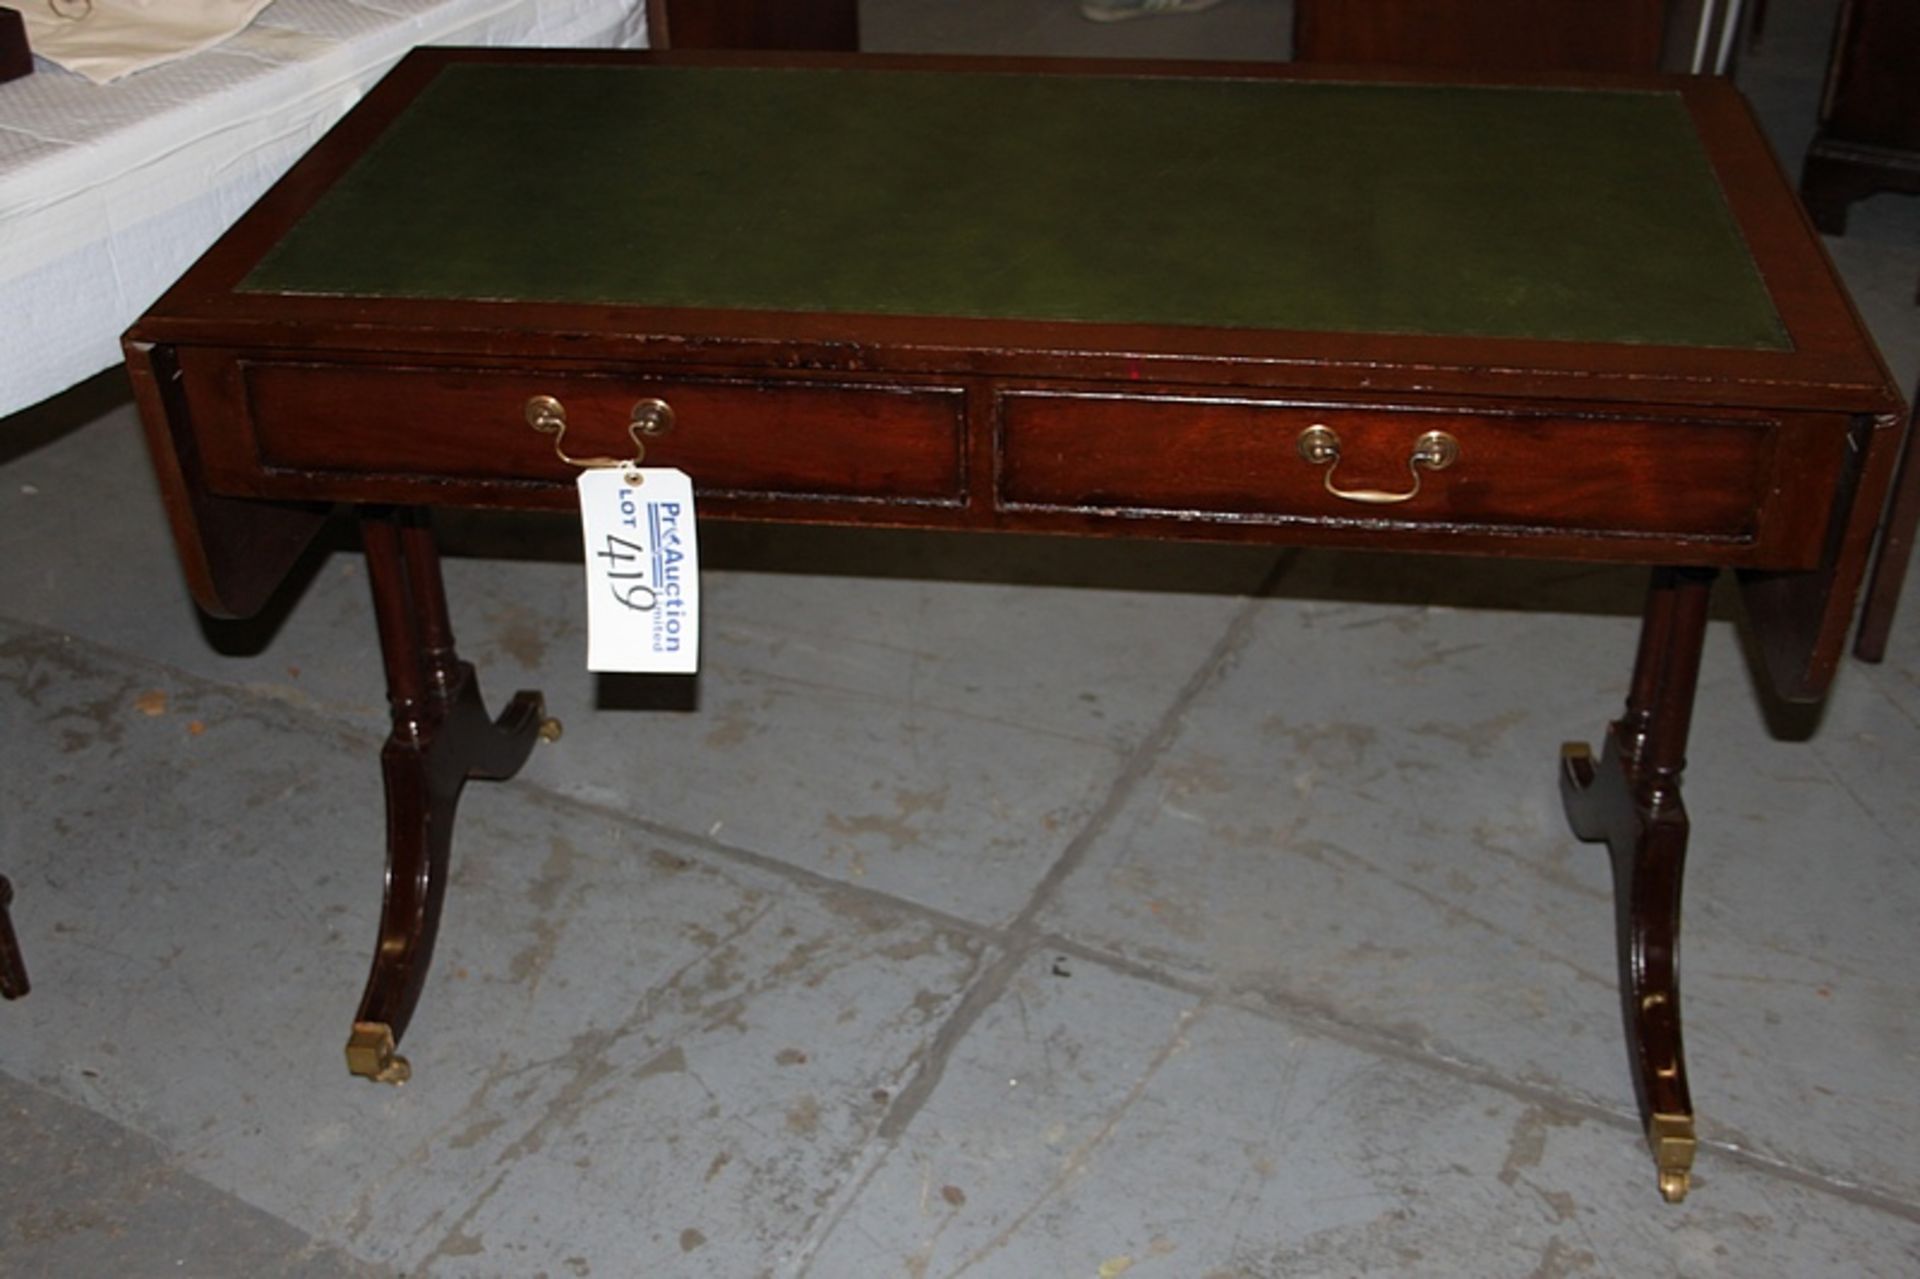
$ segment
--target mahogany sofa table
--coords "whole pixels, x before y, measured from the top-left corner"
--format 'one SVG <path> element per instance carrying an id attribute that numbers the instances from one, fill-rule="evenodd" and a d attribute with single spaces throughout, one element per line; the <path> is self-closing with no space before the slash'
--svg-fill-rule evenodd
<path id="1" fill-rule="evenodd" d="M 1725 82 L 1655 78 L 1394 81 L 1326 68 L 722 54 L 437 51 L 413 54 L 134 326 L 126 348 L 177 543 L 198 604 L 221 616 L 258 611 L 336 503 L 353 504 L 363 532 L 394 721 L 385 751 L 389 857 L 380 937 L 347 1054 L 356 1074 L 404 1078 L 396 1049 L 424 985 L 446 880 L 454 804 L 466 779 L 511 777 L 547 724 L 538 694 L 521 693 L 490 722 L 471 667 L 457 659 L 426 510 L 438 506 L 570 507 L 575 472 L 541 430 L 565 418 L 569 453 L 646 456 L 692 475 L 705 517 L 1236 541 L 1648 564 L 1654 572 L 1625 710 L 1598 753 L 1566 747 L 1561 783 L 1574 834 L 1612 850 L 1625 1028 L 1636 1095 L 1667 1198 L 1685 1194 L 1696 1141 L 1682 1053 L 1675 951 L 1687 822 L 1678 787 L 1713 578 L 1736 569 L 1770 683 L 1788 699 L 1821 698 L 1834 671 L 1899 442 L 1900 400 L 1741 99 Z"/>

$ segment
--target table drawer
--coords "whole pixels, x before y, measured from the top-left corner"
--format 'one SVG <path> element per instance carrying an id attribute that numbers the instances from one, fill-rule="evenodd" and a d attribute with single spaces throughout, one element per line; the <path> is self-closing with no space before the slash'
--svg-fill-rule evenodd
<path id="1" fill-rule="evenodd" d="M 1000 397 L 998 500 L 1004 509 L 1091 511 L 1256 522 L 1365 523 L 1435 529 L 1686 538 L 1749 544 L 1757 539 L 1774 495 L 1781 424 L 1768 419 L 1673 419 L 1424 410 L 1420 407 L 1310 404 L 1240 399 L 1012 391 Z M 1411 464 L 1416 444 L 1432 431 L 1450 436 L 1458 451 L 1442 470 Z M 1301 451 L 1301 436 L 1317 427 L 1322 442 L 1337 441 L 1337 460 L 1311 462 Z"/>
<path id="2" fill-rule="evenodd" d="M 534 396 L 549 396 L 563 404 L 567 425 L 562 447 L 574 458 L 634 455 L 628 428 L 635 403 L 656 398 L 672 406 L 671 429 L 645 441 L 647 464 L 683 468 L 703 493 L 960 503 L 963 491 L 964 391 L 946 386 L 886 386 L 836 380 L 666 377 L 567 370 L 502 371 L 435 367 L 379 368 L 350 365 L 242 360 L 225 365 L 225 380 L 237 377 L 236 394 L 225 397 L 242 417 L 245 455 L 220 458 L 221 467 L 283 475 L 427 476 L 455 480 L 571 483 L 578 470 L 556 457 L 554 438 L 530 428 L 525 405 Z"/>

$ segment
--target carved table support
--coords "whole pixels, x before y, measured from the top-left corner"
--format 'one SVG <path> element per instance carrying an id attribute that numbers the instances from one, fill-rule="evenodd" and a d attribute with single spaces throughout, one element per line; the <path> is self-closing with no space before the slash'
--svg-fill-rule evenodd
<path id="1" fill-rule="evenodd" d="M 1562 747 L 1562 795 L 1573 832 L 1582 840 L 1607 842 L 1612 859 L 1623 1018 L 1640 1115 L 1656 1162 L 1661 1192 L 1672 1203 L 1686 1197 L 1696 1142 L 1682 1044 L 1677 953 L 1684 860 L 1689 828 L 1680 789 L 1714 572 L 1700 569 L 1658 569 L 1650 588 L 1626 713 L 1611 725 L 1600 760 L 1581 742 Z"/>
<path id="2" fill-rule="evenodd" d="M 453 824 L 458 797 L 467 779 L 505 780 L 517 773 L 537 739 L 558 737 L 558 722 L 546 718 L 539 693 L 519 691 L 496 722 L 488 717 L 472 667 L 457 658 L 435 546 L 423 511 L 363 510 L 361 528 L 388 686 L 393 728 L 382 753 L 387 815 L 388 861 L 378 943 L 346 1051 L 350 1072 L 383 1082 L 401 1083 L 410 1075 L 407 1060 L 394 1054 L 420 996 L 430 964 L 445 890 Z"/>
<path id="3" fill-rule="evenodd" d="M 5 876 L 0 876 L 0 998 L 19 999 L 30 991 L 30 984 L 22 955 L 8 910 L 13 898 L 13 888 Z"/>

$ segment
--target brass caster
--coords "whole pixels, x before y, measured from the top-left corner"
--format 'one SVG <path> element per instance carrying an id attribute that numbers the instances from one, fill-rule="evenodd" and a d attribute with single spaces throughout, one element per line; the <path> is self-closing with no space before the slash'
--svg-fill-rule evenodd
<path id="1" fill-rule="evenodd" d="M 350 1073 L 376 1082 L 399 1085 L 411 1078 L 411 1068 L 407 1059 L 395 1053 L 396 1044 L 390 1027 L 384 1023 L 356 1021 L 346 1047 L 346 1058 Z"/>
<path id="2" fill-rule="evenodd" d="M 556 718 L 547 717 L 542 719 L 538 729 L 538 735 L 541 740 L 548 743 L 553 743 L 559 741 L 563 734 L 563 726 L 561 721 Z"/>
<path id="3" fill-rule="evenodd" d="M 1697 1144 L 1692 1115 L 1655 1113 L 1650 1119 L 1648 1137 L 1658 1172 L 1660 1192 L 1667 1203 L 1678 1203 L 1685 1199 L 1690 1187 L 1690 1170 L 1693 1164 Z"/>

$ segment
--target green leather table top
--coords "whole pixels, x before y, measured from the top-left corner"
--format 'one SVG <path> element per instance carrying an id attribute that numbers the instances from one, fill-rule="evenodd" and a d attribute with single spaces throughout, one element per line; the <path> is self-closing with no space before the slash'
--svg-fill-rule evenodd
<path id="1" fill-rule="evenodd" d="M 1779 350 L 1790 345 L 1678 95 L 1667 92 L 1373 85 L 1252 79 L 749 68 L 468 64 L 448 67 L 242 282 L 248 292 L 412 298 L 458 298 L 1580 340 Z"/>

